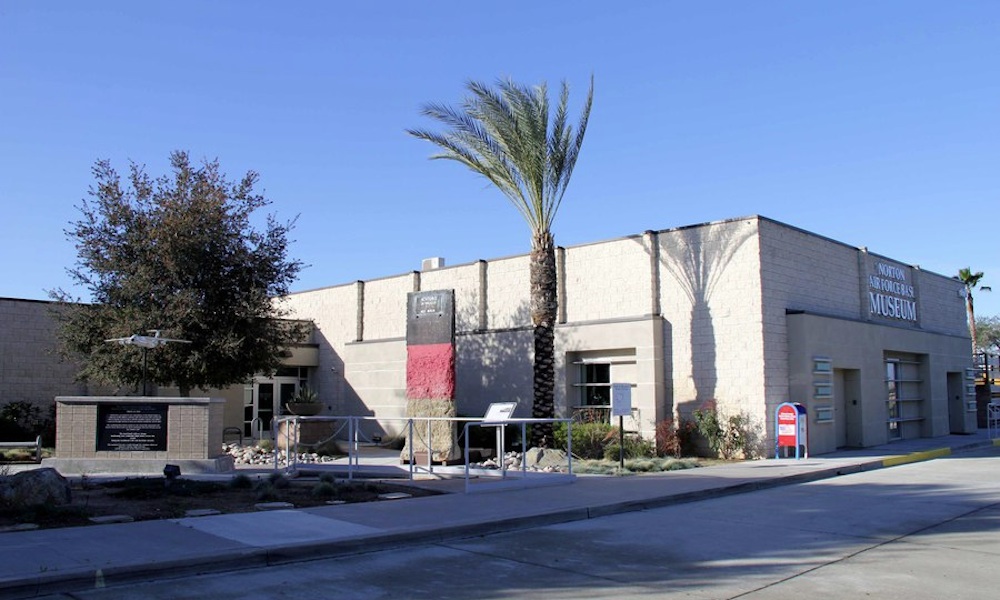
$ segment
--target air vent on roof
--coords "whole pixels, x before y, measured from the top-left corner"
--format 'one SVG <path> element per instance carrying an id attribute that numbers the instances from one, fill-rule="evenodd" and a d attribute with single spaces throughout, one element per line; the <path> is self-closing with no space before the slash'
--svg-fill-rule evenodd
<path id="1" fill-rule="evenodd" d="M 421 270 L 424 271 L 432 270 L 442 268 L 445 264 L 445 259 L 442 257 L 434 257 L 432 258 L 427 258 L 422 260 L 422 265 Z"/>

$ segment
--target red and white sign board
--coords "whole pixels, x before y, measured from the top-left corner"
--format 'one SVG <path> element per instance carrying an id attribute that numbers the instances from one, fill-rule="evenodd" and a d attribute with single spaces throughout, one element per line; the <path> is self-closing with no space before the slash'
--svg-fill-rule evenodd
<path id="1" fill-rule="evenodd" d="M 776 450 L 775 457 L 778 458 L 782 447 L 795 448 L 795 456 L 799 459 L 800 449 L 804 450 L 805 457 L 808 458 L 807 423 L 807 417 L 805 407 L 797 403 L 782 403 L 776 411 Z"/>

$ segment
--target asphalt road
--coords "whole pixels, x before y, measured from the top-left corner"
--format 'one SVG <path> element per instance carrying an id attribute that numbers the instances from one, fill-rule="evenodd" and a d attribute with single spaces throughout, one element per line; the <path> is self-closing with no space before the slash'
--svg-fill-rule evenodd
<path id="1" fill-rule="evenodd" d="M 992 599 L 1000 597 L 1000 448 L 996 447 L 929 461 L 694 503 L 489 536 L 332 559 L 72 593 L 72 598 L 84 600 L 143 599 L 381 599 L 466 598 L 482 600 L 516 598 L 573 599 L 593 598 L 794 599 Z M 71 596 L 58 595 L 47 598 L 65 600 Z"/>

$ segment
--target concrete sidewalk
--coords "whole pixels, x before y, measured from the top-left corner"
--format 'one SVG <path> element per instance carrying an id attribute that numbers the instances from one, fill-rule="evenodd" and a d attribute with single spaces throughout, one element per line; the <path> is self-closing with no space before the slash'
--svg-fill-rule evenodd
<path id="1" fill-rule="evenodd" d="M 257 567 L 335 556 L 585 519 L 809 481 L 929 459 L 993 445 L 983 429 L 978 434 L 903 441 L 875 448 L 840 452 L 807 459 L 762 460 L 650 475 L 627 476 L 579 476 L 572 484 L 464 494 L 464 480 L 423 481 L 420 485 L 456 493 L 403 500 L 120 524 L 0 533 L 0 598 L 20 598 L 145 580 Z"/>

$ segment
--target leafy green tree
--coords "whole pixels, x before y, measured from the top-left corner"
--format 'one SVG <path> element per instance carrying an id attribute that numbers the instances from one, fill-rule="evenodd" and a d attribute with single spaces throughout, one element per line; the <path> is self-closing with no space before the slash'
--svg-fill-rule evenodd
<path id="1" fill-rule="evenodd" d="M 977 337 L 979 345 L 979 351 L 1000 351 L 1000 316 L 976 317 L 976 323 Z"/>
<path id="2" fill-rule="evenodd" d="M 82 216 L 66 232 L 78 250 L 77 266 L 67 270 L 77 285 L 90 291 L 90 303 L 82 303 L 62 289 L 50 294 L 62 303 L 54 314 L 61 322 L 60 334 L 62 354 L 76 358 L 82 366 L 77 378 L 110 385 L 136 385 L 146 376 L 151 383 L 176 386 L 186 395 L 193 388 L 223 387 L 246 381 L 257 372 L 270 372 L 279 365 L 282 351 L 302 338 L 303 324 L 280 320 L 288 314 L 274 299 L 286 295 L 303 264 L 288 257 L 288 235 L 295 221 L 280 223 L 269 214 L 263 227 L 255 228 L 250 217 L 270 202 L 254 190 L 259 175 L 251 171 L 236 183 L 228 180 L 214 160 L 193 167 L 184 151 L 170 154 L 172 174 L 154 179 L 133 162 L 125 182 L 106 160 L 98 161 L 92 169 L 96 182 L 79 207 Z M 106 342 L 110 338 L 144 335 L 155 328 L 168 337 L 189 340 L 190 344 L 167 344 L 148 351 L 148 367 L 144 349 Z"/>
<path id="3" fill-rule="evenodd" d="M 959 270 L 959 272 L 956 278 L 964 285 L 965 289 L 966 305 L 968 320 L 968 324 L 972 341 L 972 350 L 974 354 L 979 347 L 977 336 L 977 327 L 974 310 L 973 292 L 985 274 L 981 272 L 972 273 L 970 268 L 966 267 Z M 979 289 L 985 291 L 990 291 L 989 286 L 980 286 Z"/>
<path id="4" fill-rule="evenodd" d="M 426 104 L 421 113 L 446 127 L 443 133 L 419 129 L 408 130 L 409 134 L 434 144 L 442 150 L 430 158 L 457 161 L 488 180 L 502 192 L 526 221 L 531 233 L 530 272 L 530 309 L 534 332 L 533 418 L 550 418 L 554 417 L 554 334 L 557 311 L 555 245 L 551 227 L 572 175 L 584 137 L 592 104 L 593 78 L 576 128 L 569 122 L 569 86 L 563 81 L 557 106 L 551 112 L 546 83 L 531 87 L 504 80 L 498 81 L 495 88 L 472 80 L 466 86 L 469 94 L 458 108 L 437 104 Z M 552 441 L 552 426 L 534 426 L 532 430 L 532 444 L 539 445 Z"/>

